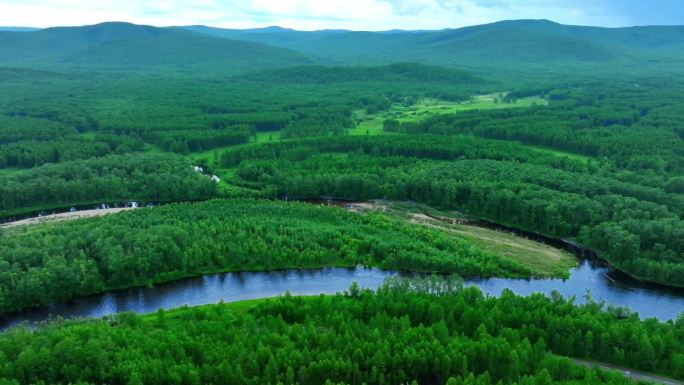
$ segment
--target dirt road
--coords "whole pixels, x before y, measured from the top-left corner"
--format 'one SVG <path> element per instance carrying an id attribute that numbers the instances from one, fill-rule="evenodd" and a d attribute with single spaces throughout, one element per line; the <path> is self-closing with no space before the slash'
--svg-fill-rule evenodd
<path id="1" fill-rule="evenodd" d="M 90 217 L 100 216 L 108 214 L 133 209 L 131 208 L 111 208 L 107 209 L 102 209 L 82 210 L 71 212 L 48 215 L 45 215 L 41 217 L 37 217 L 29 218 L 3 224 L 0 227 L 13 227 L 23 225 L 28 225 L 35 224 L 58 221 L 69 220 Z"/>

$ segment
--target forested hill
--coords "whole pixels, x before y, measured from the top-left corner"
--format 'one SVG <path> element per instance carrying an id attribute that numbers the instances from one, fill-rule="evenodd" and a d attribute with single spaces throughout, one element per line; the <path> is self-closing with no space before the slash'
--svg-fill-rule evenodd
<path id="1" fill-rule="evenodd" d="M 4 31 L 21 32 L 27 32 L 39 30 L 39 28 L 25 27 L 16 27 L 0 26 L 0 31 Z"/>
<path id="2" fill-rule="evenodd" d="M 221 68 L 225 71 L 244 69 L 272 68 L 308 64 L 313 62 L 304 55 L 285 49 L 252 42 L 223 39 L 185 30 L 138 25 L 116 22 L 111 22 L 80 27 L 59 27 L 27 32 L 0 31 L 0 64 L 11 66 L 28 66 L 36 68 L 79 69 L 107 69 L 124 70 L 177 69 L 197 67 L 211 69 Z"/>
<path id="3" fill-rule="evenodd" d="M 681 61 L 684 50 L 684 27 L 651 26 L 613 29 L 562 25 L 545 20 L 515 20 L 462 28 L 437 31 L 404 31 L 370 32 L 329 30 L 305 32 L 274 27 L 265 29 L 231 30 L 198 26 L 185 27 L 195 31 L 221 37 L 259 42 L 275 46 L 288 48 L 339 63 L 384 63 L 410 60 L 443 65 L 492 66 L 516 63 L 529 64 L 558 63 L 601 63 L 621 61 L 667 63 L 673 60 Z"/>
<path id="4" fill-rule="evenodd" d="M 277 27 L 237 30 L 198 26 L 160 28 L 119 22 L 112 22 L 80 27 L 61 27 L 33 30 L 26 28 L 0 29 L 0 65 L 58 69 L 123 70 L 195 69 L 234 72 L 312 64 L 331 65 L 372 65 L 408 62 L 472 69 L 505 69 L 509 71 L 528 73 L 544 68 L 551 70 L 576 70 L 578 65 L 591 66 L 593 70 L 626 71 L 629 67 L 614 64 L 646 65 L 652 68 L 675 68 L 684 61 L 684 26 L 654 26 L 623 28 L 605 28 L 562 25 L 545 20 L 515 20 L 462 28 L 433 31 L 396 31 L 374 32 L 337 30 L 299 31 Z"/>

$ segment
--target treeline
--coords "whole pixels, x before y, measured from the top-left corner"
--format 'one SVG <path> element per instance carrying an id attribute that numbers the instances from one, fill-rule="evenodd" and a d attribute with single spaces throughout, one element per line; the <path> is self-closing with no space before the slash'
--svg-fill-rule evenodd
<path id="1" fill-rule="evenodd" d="M 620 374 L 574 364 L 572 360 L 556 354 L 593 359 L 684 379 L 684 330 L 682 322 L 660 324 L 654 320 L 640 321 L 637 317 L 619 318 L 619 312 L 605 311 L 596 303 L 580 306 L 559 297 L 550 299 L 541 295 L 519 297 L 506 290 L 500 298 L 487 298 L 476 288 L 456 290 L 448 284 L 435 283 L 419 284 L 420 289 L 393 280 L 375 293 L 353 286 L 344 294 L 303 298 L 288 295 L 260 302 L 255 305 L 221 304 L 141 316 L 125 313 L 103 320 L 73 321 L 46 326 L 34 331 L 18 328 L 0 335 L 0 378 L 12 384 L 34 383 L 187 384 L 225 383 L 238 384 L 433 384 L 462 385 L 635 384 Z"/>
<path id="2" fill-rule="evenodd" d="M 136 210 L 109 216 L 48 225 L 7 229 L 0 239 L 0 313 L 27 307 L 67 300 L 75 296 L 95 293 L 114 288 L 131 287 L 210 272 L 367 265 L 391 269 L 455 273 L 467 276 L 529 277 L 533 274 L 528 268 L 480 249 L 468 241 L 428 227 L 417 226 L 380 214 L 360 215 L 336 208 L 315 206 L 307 204 L 255 200 L 227 201 L 218 200 L 194 204 L 178 204 Z"/>
<path id="3" fill-rule="evenodd" d="M 0 217 L 6 217 L 19 212 L 29 212 L 37 209 L 113 201 L 131 200 L 158 201 L 176 201 L 206 199 L 216 195 L 216 185 L 209 178 L 195 172 L 188 161 L 178 156 L 167 154 L 143 154 L 115 155 L 85 160 L 70 161 L 56 164 L 50 164 L 25 170 L 20 170 L 0 175 Z"/>
<path id="4" fill-rule="evenodd" d="M 500 141 L 483 140 L 475 137 L 424 135 L 418 136 L 386 135 L 381 137 L 359 136 L 351 136 L 312 138 L 276 143 L 258 144 L 227 150 L 222 153 L 220 163 L 224 167 L 234 167 L 244 160 L 260 160 L 275 159 L 295 161 L 304 160 L 313 155 L 325 152 L 366 154 L 375 157 L 404 157 L 440 160 L 484 159 L 503 160 L 541 164 L 557 168 L 581 171 L 588 171 L 597 169 L 586 162 L 565 156 L 559 156 L 515 143 Z"/>
<path id="5" fill-rule="evenodd" d="M 309 198 L 331 196 L 359 199 L 389 198 L 414 200 L 445 209 L 456 209 L 500 223 L 555 236 L 576 238 L 599 251 L 614 265 L 639 278 L 672 285 L 684 286 L 684 222 L 680 219 L 684 209 L 683 195 L 667 191 L 663 186 L 650 186 L 634 183 L 633 178 L 622 173 L 616 174 L 598 162 L 590 163 L 509 143 L 451 136 L 406 135 L 302 141 L 247 147 L 226 151 L 221 158 L 224 166 L 237 166 L 232 182 L 246 187 L 260 189 L 265 195 Z"/>
<path id="6" fill-rule="evenodd" d="M 248 126 L 242 125 L 226 130 L 193 130 L 167 131 L 155 134 L 151 140 L 154 143 L 164 150 L 181 154 L 187 154 L 191 152 L 198 152 L 219 147 L 247 143 L 254 130 Z"/>
<path id="7" fill-rule="evenodd" d="M 343 67 L 309 66 L 301 66 L 272 70 L 268 70 L 246 75 L 246 78 L 254 81 L 274 83 L 306 83 L 329 84 L 344 82 L 361 82 L 365 83 L 388 82 L 435 82 L 441 84 L 470 84 L 485 83 L 484 79 L 470 72 L 443 67 L 411 63 L 397 63 L 381 66 L 347 66 Z M 467 99 L 471 95 L 463 94 L 463 99 Z"/>

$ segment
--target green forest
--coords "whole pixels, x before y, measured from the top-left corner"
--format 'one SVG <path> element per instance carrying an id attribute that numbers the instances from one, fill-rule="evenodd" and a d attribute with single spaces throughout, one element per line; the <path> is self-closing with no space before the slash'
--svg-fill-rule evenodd
<path id="1" fill-rule="evenodd" d="M 398 270 L 449 273 L 471 276 L 528 277 L 535 274 L 530 268 L 480 248 L 468 240 L 436 229 L 412 225 L 395 217 L 378 213 L 360 215 L 333 207 L 324 207 L 307 204 L 249 200 L 218 200 L 195 204 L 177 204 L 154 208 L 146 208 L 109 216 L 31 227 L 7 228 L 0 241 L 0 314 L 28 307 L 64 301 L 75 297 L 123 287 L 133 287 L 214 272 L 366 265 Z"/>
<path id="2" fill-rule="evenodd" d="M 624 318 L 594 302 L 581 306 L 560 297 L 548 298 L 542 295 L 520 297 L 508 291 L 499 298 L 485 297 L 477 288 L 459 289 L 459 280 L 452 278 L 433 278 L 419 281 L 394 279 L 375 292 L 352 286 L 346 293 L 333 296 L 299 297 L 288 295 L 272 299 L 163 311 L 144 316 L 124 313 L 102 320 L 71 321 L 43 326 L 40 330 L 15 329 L 0 335 L 0 376 L 7 384 L 45 381 L 49 383 L 182 384 L 230 383 L 241 384 L 476 384 L 480 385 L 497 384 L 634 384 L 620 374 L 575 365 L 566 355 L 603 361 L 684 378 L 683 322 L 639 321 L 637 317 Z"/>
<path id="3" fill-rule="evenodd" d="M 623 297 L 636 296 L 646 288 L 681 299 L 684 276 L 684 26 L 613 28 L 569 26 L 543 20 L 514 20 L 457 29 L 371 32 L 337 30 L 299 31 L 282 28 L 228 29 L 203 26 L 157 27 L 118 22 L 39 29 L 0 29 L 0 325 L 5 317 L 116 290 L 152 286 L 215 273 L 365 266 L 437 277 L 424 280 L 390 280 L 376 292 L 353 286 L 338 295 L 275 298 L 139 314 L 123 313 L 100 319 L 57 320 L 0 331 L 0 384 L 102 383 L 115 384 L 438 384 L 459 385 L 636 384 L 619 372 L 587 367 L 578 358 L 684 381 L 684 320 L 657 321 L 586 297 L 586 302 L 558 294 L 521 297 L 507 290 L 497 298 L 460 285 L 459 279 L 568 279 L 583 261 L 545 242 L 586 247 L 605 268 L 630 278 Z M 141 207 L 118 212 L 122 204 Z M 475 223 L 491 224 L 487 233 Z M 622 283 L 605 282 L 613 290 Z"/>
<path id="4" fill-rule="evenodd" d="M 655 75 L 646 78 L 635 74 L 609 83 L 601 73 L 588 73 L 570 82 L 544 79 L 504 79 L 494 70 L 490 76 L 460 69 L 424 64 L 390 64 L 358 67 L 300 66 L 221 76 L 207 72 L 199 83 L 191 74 L 171 76 L 166 70 L 118 78 L 103 71 L 73 75 L 73 70 L 60 72 L 12 67 L 0 69 L 0 78 L 10 87 L 3 95 L 0 135 L 0 201 L 3 218 L 47 209 L 126 200 L 165 202 L 236 196 L 314 198 L 328 195 L 353 199 L 408 199 L 560 238 L 572 238 L 599 251 L 611 264 L 640 279 L 684 287 L 684 230 L 681 219 L 684 208 L 684 132 L 681 127 L 681 81 Z M 191 170 L 197 164 L 224 179 L 217 187 Z M 422 108 L 422 100 L 443 100 L 443 108 Z M 517 103 L 530 95 L 545 103 Z"/>

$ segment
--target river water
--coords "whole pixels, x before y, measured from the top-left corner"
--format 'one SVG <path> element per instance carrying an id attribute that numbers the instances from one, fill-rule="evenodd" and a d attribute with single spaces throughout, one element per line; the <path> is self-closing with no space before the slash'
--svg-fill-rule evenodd
<path id="1" fill-rule="evenodd" d="M 372 268 L 332 268 L 300 271 L 296 270 L 265 272 L 250 272 L 215 274 L 172 282 L 155 286 L 122 290 L 76 299 L 68 302 L 9 314 L 0 319 L 0 330 L 26 322 L 34 324 L 56 317 L 70 318 L 77 317 L 101 317 L 121 312 L 152 313 L 160 308 L 171 309 L 185 305 L 194 306 L 217 303 L 222 300 L 227 302 L 275 296 L 289 291 L 294 294 L 311 295 L 324 293 L 331 294 L 346 290 L 355 280 L 364 288 L 378 288 L 386 278 L 400 273 Z M 521 295 L 528 295 L 534 292 L 549 294 L 554 290 L 567 297 L 574 295 L 579 303 L 583 303 L 588 289 L 595 301 L 604 301 L 610 305 L 629 308 L 644 318 L 654 317 L 664 321 L 677 318 L 684 310 L 684 290 L 671 289 L 640 283 L 606 266 L 585 260 L 578 268 L 574 269 L 569 279 L 504 279 L 498 278 L 465 280 L 466 285 L 476 285 L 488 294 L 499 295 L 506 287 Z"/>

